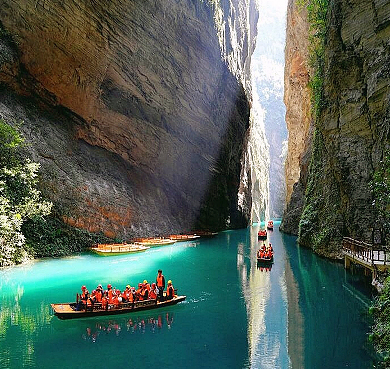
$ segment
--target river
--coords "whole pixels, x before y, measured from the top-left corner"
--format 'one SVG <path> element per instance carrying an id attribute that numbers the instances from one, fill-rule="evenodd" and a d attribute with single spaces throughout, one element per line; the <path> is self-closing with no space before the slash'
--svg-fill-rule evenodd
<path id="1" fill-rule="evenodd" d="M 297 247 L 295 237 L 284 235 L 278 231 L 279 222 L 275 222 L 275 230 L 269 233 L 267 242 L 271 242 L 275 251 L 275 262 L 270 270 L 258 268 L 255 259 L 258 246 L 256 225 L 244 230 L 222 232 L 214 238 L 149 249 L 144 253 L 111 257 L 102 257 L 88 253 L 68 258 L 41 260 L 25 265 L 1 270 L 0 295 L 0 368 L 110 368 L 114 367 L 201 368 L 369 368 L 372 361 L 370 348 L 367 343 L 369 291 L 339 264 L 333 263 L 316 256 L 308 250 Z M 63 321 L 52 315 L 50 302 L 72 302 L 83 283 L 91 290 L 101 282 L 104 286 L 110 283 L 122 290 L 126 284 L 135 285 L 144 280 L 154 281 L 159 267 L 180 293 L 187 296 L 186 301 L 170 308 L 107 318 L 91 318 Z"/>

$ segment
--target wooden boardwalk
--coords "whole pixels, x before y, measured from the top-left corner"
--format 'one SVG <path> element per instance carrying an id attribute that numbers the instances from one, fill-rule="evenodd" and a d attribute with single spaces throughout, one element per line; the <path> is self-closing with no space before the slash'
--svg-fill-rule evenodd
<path id="1" fill-rule="evenodd" d="M 382 250 L 376 249 L 370 244 L 360 241 L 351 238 L 345 237 L 342 245 L 344 257 L 345 264 L 345 268 L 349 268 L 352 262 L 354 264 L 359 264 L 365 268 L 367 272 L 371 271 L 373 280 L 375 280 L 377 275 L 378 271 L 382 272 L 390 268 L 390 253 Z"/>

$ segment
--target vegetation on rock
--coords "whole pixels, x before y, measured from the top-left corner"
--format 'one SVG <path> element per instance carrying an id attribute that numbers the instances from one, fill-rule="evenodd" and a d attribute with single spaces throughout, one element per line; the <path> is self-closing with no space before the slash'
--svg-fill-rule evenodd
<path id="1" fill-rule="evenodd" d="M 52 206 L 50 202 L 42 200 L 40 192 L 37 188 L 39 164 L 31 162 L 30 160 L 23 157 L 20 149 L 23 144 L 23 139 L 16 129 L 7 124 L 2 120 L 0 120 L 0 266 L 5 266 L 20 262 L 29 257 L 26 249 L 25 238 L 21 230 L 23 223 L 29 219 L 49 214 Z"/>
<path id="2" fill-rule="evenodd" d="M 373 305 L 370 309 L 370 313 L 373 315 L 375 322 L 371 333 L 369 337 L 370 340 L 382 358 L 382 362 L 378 363 L 375 367 L 380 368 L 390 368 L 390 322 L 389 318 L 390 314 L 390 276 L 385 280 L 383 292 L 375 300 Z"/>
<path id="3" fill-rule="evenodd" d="M 373 178 L 371 182 L 371 186 L 373 195 L 373 203 L 376 214 L 377 223 L 378 223 L 381 229 L 381 239 L 385 240 L 386 246 L 390 246 L 390 151 L 385 154 L 384 160 L 381 161 L 378 169 L 374 173 Z"/>

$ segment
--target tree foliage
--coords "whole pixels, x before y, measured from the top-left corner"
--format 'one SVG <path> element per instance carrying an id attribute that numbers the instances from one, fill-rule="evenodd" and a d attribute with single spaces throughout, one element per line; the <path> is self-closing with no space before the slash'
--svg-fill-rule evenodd
<path id="1" fill-rule="evenodd" d="M 390 366 L 390 293 L 390 276 L 385 280 L 383 291 L 375 300 L 372 307 L 370 308 L 370 312 L 373 316 L 375 322 L 371 333 L 369 337 L 371 341 L 382 358 L 382 362 L 378 363 L 377 368 L 389 368 Z"/>
<path id="2" fill-rule="evenodd" d="M 377 218 L 377 222 L 378 222 L 383 234 L 383 240 L 385 240 L 388 247 L 390 243 L 390 151 L 388 151 L 381 162 L 379 168 L 374 172 L 372 181 L 371 182 L 371 187 L 373 195 L 373 204 L 376 211 Z"/>
<path id="3" fill-rule="evenodd" d="M 34 217 L 50 214 L 52 203 L 42 200 L 40 192 L 37 188 L 39 164 L 31 162 L 28 158 L 23 157 L 22 152 L 24 141 L 17 129 L 0 120 L 0 266 L 11 265 L 20 262 L 28 256 L 25 247 L 25 238 L 21 230 L 22 225 L 25 221 Z"/>

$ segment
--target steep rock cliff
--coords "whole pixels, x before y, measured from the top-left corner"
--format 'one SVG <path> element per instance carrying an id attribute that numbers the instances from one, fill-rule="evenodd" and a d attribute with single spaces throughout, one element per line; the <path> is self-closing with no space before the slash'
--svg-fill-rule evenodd
<path id="1" fill-rule="evenodd" d="M 305 189 L 304 208 L 299 227 L 299 243 L 315 248 L 317 252 L 336 256 L 340 246 L 340 240 L 343 235 L 375 243 L 384 243 L 383 226 L 377 221 L 372 202 L 372 194 L 370 183 L 374 172 L 378 167 L 390 145 L 390 12 L 390 3 L 378 0 L 369 2 L 357 0 L 345 2 L 337 0 L 329 3 L 327 19 L 327 32 L 325 41 L 322 108 L 316 123 L 314 138 L 312 139 L 310 166 Z"/>
<path id="2" fill-rule="evenodd" d="M 1 92 L 0 115 L 10 122 L 24 120 L 23 131 L 30 144 L 29 149 L 32 158 L 42 164 L 42 189 L 55 204 L 59 215 L 70 224 L 93 231 L 104 231 L 107 235 L 124 237 L 139 235 L 187 231 L 194 227 L 221 229 L 228 223 L 233 227 L 244 226 L 247 221 L 245 215 L 237 210 L 240 163 L 249 116 L 250 87 L 248 81 L 250 56 L 253 50 L 257 17 L 254 1 L 222 1 L 204 2 L 199 0 L 135 1 L 18 1 L 0 0 L 0 20 L 3 28 L 0 51 L 0 70 Z"/>
<path id="3" fill-rule="evenodd" d="M 303 208 L 303 203 L 307 177 L 308 159 L 310 155 L 310 138 L 312 133 L 311 102 L 309 84 L 309 79 L 312 72 L 309 63 L 309 27 L 306 9 L 298 5 L 296 1 L 288 0 L 287 17 L 285 59 L 284 90 L 284 102 L 286 106 L 286 114 L 285 118 L 288 131 L 288 147 L 285 165 L 286 193 L 286 207 L 280 229 L 287 233 L 298 235 L 299 222 Z"/>

